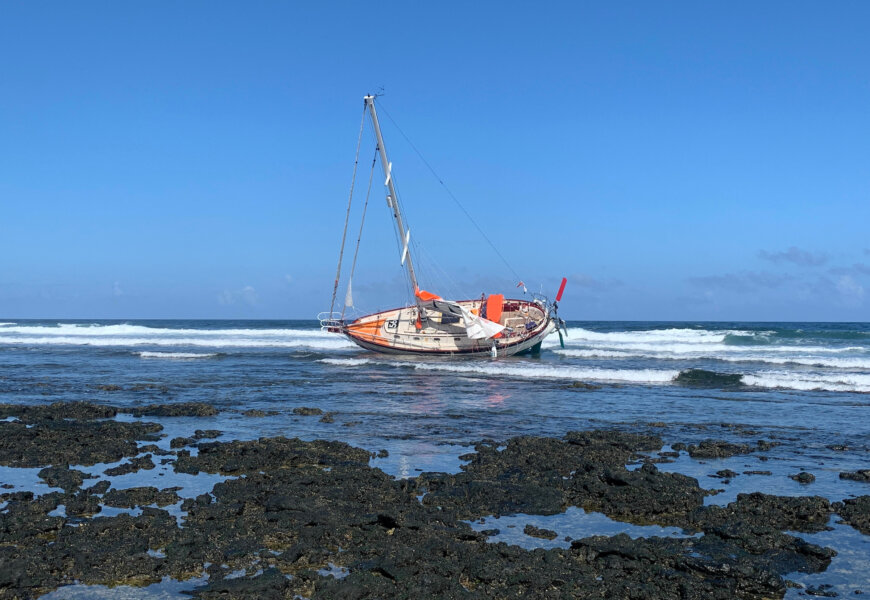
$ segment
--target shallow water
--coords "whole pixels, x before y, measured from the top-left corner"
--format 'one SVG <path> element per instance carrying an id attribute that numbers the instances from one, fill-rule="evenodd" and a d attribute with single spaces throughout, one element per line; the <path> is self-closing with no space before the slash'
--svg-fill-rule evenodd
<path id="1" fill-rule="evenodd" d="M 654 433 L 669 443 L 691 443 L 710 438 L 753 444 L 760 438 L 781 443 L 768 451 L 709 461 L 694 460 L 685 455 L 657 467 L 697 477 L 703 487 L 724 490 L 706 501 L 724 505 L 739 493 L 755 491 L 785 495 L 822 495 L 833 501 L 870 493 L 869 484 L 841 480 L 838 473 L 870 466 L 870 324 L 711 323 L 571 323 L 564 350 L 555 336 L 547 340 L 539 357 L 466 360 L 383 356 L 363 351 L 346 340 L 320 331 L 311 321 L 191 321 L 0 321 L 0 402 L 27 404 L 82 400 L 125 406 L 203 400 L 223 411 L 215 417 L 143 418 L 163 424 L 165 436 L 157 445 L 168 449 L 170 439 L 201 429 L 220 429 L 219 441 L 280 435 L 345 441 L 375 452 L 385 448 L 389 454 L 370 463 L 397 477 L 413 477 L 422 471 L 458 471 L 473 442 L 486 438 L 501 440 L 518 435 L 561 435 L 574 429 L 607 428 Z M 151 485 L 161 488 L 180 485 L 182 498 L 206 492 L 221 478 L 179 475 L 159 465 L 155 469 L 112 478 L 114 488 Z M 51 490 L 29 469 L 0 468 L 0 482 L 43 493 Z M 573 511 L 562 516 L 558 530 L 612 533 L 610 525 Z M 835 527 L 830 544 L 840 552 L 865 552 L 867 536 Z M 291 413 L 299 405 L 336 413 L 332 423 Z M 817 479 L 806 486 L 787 478 L 805 469 Z M 727 483 L 709 476 L 724 468 L 739 473 Z M 262 418 L 242 415 L 249 408 L 276 412 Z M 113 464 L 77 468 L 100 475 Z M 855 575 L 853 584 L 870 592 L 870 583 Z M 772 471 L 770 476 L 743 474 L 754 470 Z"/>

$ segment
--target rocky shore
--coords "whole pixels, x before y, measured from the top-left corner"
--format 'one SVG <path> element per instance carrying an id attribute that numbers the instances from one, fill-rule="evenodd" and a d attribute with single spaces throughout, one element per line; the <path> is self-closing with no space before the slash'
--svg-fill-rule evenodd
<path id="1" fill-rule="evenodd" d="M 162 448 L 163 426 L 148 419 L 215 415 L 214 407 L 199 403 L 152 405 L 133 410 L 87 403 L 60 403 L 37 406 L 0 405 L 0 466 L 39 469 L 37 476 L 55 490 L 39 495 L 4 484 L 0 496 L 0 598 L 33 599 L 69 584 L 146 586 L 170 578 L 180 581 L 203 578 L 191 595 L 202 599 L 221 598 L 780 598 L 787 592 L 790 572 L 824 572 L 836 553 L 794 535 L 825 530 L 833 515 L 870 536 L 870 495 L 833 503 L 819 496 L 783 497 L 760 493 L 742 494 L 725 506 L 705 506 L 709 492 L 694 478 L 658 470 L 656 463 L 669 461 L 676 452 L 663 452 L 663 440 L 652 435 L 607 431 L 573 431 L 560 438 L 532 437 L 478 441 L 459 474 L 421 473 L 416 478 L 396 479 L 371 466 L 372 452 L 338 442 L 276 437 L 247 441 L 212 441 L 220 432 L 193 428 Z M 468 523 L 486 517 L 515 514 L 554 515 L 576 506 L 627 523 L 681 528 L 683 537 L 595 536 L 571 540 L 569 548 L 527 549 L 492 540 L 497 530 L 475 531 Z M 116 487 L 112 477 L 156 469 L 158 464 L 179 474 L 223 476 L 208 493 L 184 498 L 179 487 Z M 773 445 L 763 440 L 752 445 L 711 440 L 692 446 L 671 444 L 696 459 L 768 451 Z M 526 535 L 553 540 L 557 532 L 528 525 Z M 97 475 L 84 467 L 121 462 Z"/>

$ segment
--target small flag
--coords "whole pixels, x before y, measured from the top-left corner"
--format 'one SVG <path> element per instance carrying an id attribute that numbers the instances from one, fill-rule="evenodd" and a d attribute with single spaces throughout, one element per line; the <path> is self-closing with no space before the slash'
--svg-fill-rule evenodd
<path id="1" fill-rule="evenodd" d="M 517 288 L 522 287 L 524 294 L 527 293 L 527 289 L 523 281 L 520 281 L 516 286 Z"/>

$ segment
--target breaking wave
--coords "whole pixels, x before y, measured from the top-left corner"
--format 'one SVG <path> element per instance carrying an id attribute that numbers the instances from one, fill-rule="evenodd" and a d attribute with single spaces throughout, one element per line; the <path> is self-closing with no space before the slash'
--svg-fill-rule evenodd
<path id="1" fill-rule="evenodd" d="M 773 371 L 743 376 L 743 384 L 759 387 L 814 391 L 836 391 L 870 393 L 870 375 L 862 374 L 823 374 L 811 373 L 777 372 Z"/>
<path id="2" fill-rule="evenodd" d="M 0 344 L 9 344 L 39 346 L 44 345 L 69 345 L 110 347 L 131 346 L 203 347 L 214 348 L 304 348 L 320 350 L 338 350 L 356 347 L 353 343 L 334 334 L 323 332 L 318 329 L 247 329 L 239 328 L 217 329 L 177 329 L 125 324 L 101 325 L 88 325 L 60 323 L 55 326 L 37 325 L 13 325 L 0 329 Z"/>
<path id="3" fill-rule="evenodd" d="M 698 359 L 721 361 L 733 363 L 761 363 L 781 365 L 794 365 L 866 370 L 870 370 L 870 355 L 865 358 L 857 357 L 841 357 L 798 355 L 789 356 L 785 355 L 775 356 L 743 353 L 738 355 L 718 354 L 710 352 L 688 352 L 672 351 L 651 352 L 620 350 L 595 350 L 554 349 L 553 352 L 563 356 L 578 358 L 624 359 L 639 358 L 662 360 L 683 360 Z M 841 351 L 851 351 L 862 350 L 858 348 L 850 348 Z M 783 353 L 796 350 L 782 348 Z M 807 348 L 800 348 L 803 353 Z"/>
<path id="4" fill-rule="evenodd" d="M 591 380 L 613 382 L 654 383 L 668 383 L 677 375 L 679 371 L 667 370 L 643 369 L 630 370 L 540 365 L 532 363 L 474 361 L 466 362 L 421 362 L 386 360 L 362 358 L 347 358 L 335 359 L 327 358 L 320 361 L 329 364 L 344 366 L 378 365 L 426 371 L 445 372 L 482 376 L 539 379 Z"/>
<path id="5" fill-rule="evenodd" d="M 173 352 L 142 351 L 137 353 L 142 358 L 153 359 L 151 358 L 164 359 L 193 359 L 210 358 L 219 356 L 219 353 L 195 353 Z"/>
<path id="6" fill-rule="evenodd" d="M 575 366 L 553 366 L 522 362 L 489 362 L 484 360 L 468 362 L 428 362 L 389 360 L 374 358 L 324 358 L 318 362 L 345 367 L 378 366 L 498 378 L 527 379 L 544 379 L 661 385 L 668 384 L 703 387 L 722 388 L 741 386 L 803 390 L 870 392 L 870 375 L 852 374 L 805 374 L 782 371 L 772 371 L 755 374 L 723 373 L 701 369 L 674 370 L 656 369 L 625 369 L 587 368 Z"/>

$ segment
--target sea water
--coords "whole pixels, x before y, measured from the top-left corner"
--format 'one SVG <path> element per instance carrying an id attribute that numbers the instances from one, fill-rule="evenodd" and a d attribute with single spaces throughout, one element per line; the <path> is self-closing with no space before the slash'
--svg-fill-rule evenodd
<path id="1" fill-rule="evenodd" d="M 739 492 L 756 491 L 784 495 L 822 495 L 833 501 L 870 493 L 870 484 L 841 480 L 838 473 L 870 467 L 870 323 L 740 323 L 570 322 L 563 347 L 555 334 L 545 341 L 539 356 L 477 359 L 387 356 L 364 351 L 342 337 L 320 331 L 315 321 L 43 321 L 6 319 L 0 323 L 0 402 L 29 404 L 79 400 L 126 406 L 187 401 L 208 402 L 223 411 L 216 417 L 146 418 L 164 425 L 167 439 L 199 429 L 219 429 L 223 440 L 281 435 L 344 441 L 373 451 L 387 449 L 388 455 L 371 463 L 398 477 L 413 477 L 421 471 L 457 471 L 473 443 L 484 438 L 502 441 L 516 435 L 560 436 L 571 430 L 609 428 L 658 434 L 669 444 L 713 438 L 749 444 L 763 438 L 780 444 L 768 452 L 700 462 L 683 455 L 676 462 L 658 466 L 697 477 L 704 488 L 724 490 L 708 502 L 731 502 Z M 843 525 L 824 540 L 847 556 L 866 551 L 868 538 Z M 331 424 L 291 412 L 302 405 L 336 413 Z M 816 474 L 816 483 L 804 486 L 787 477 L 804 469 Z M 709 477 L 725 467 L 741 474 L 728 483 Z M 870 592 L 867 572 L 848 583 Z M 277 412 L 260 418 L 242 415 L 248 409 Z M 33 479 L 31 472 L 22 470 L 16 488 Z M 747 475 L 743 471 L 771 471 L 771 476 Z M 4 468 L 0 474 L 6 481 L 16 469 Z"/>

